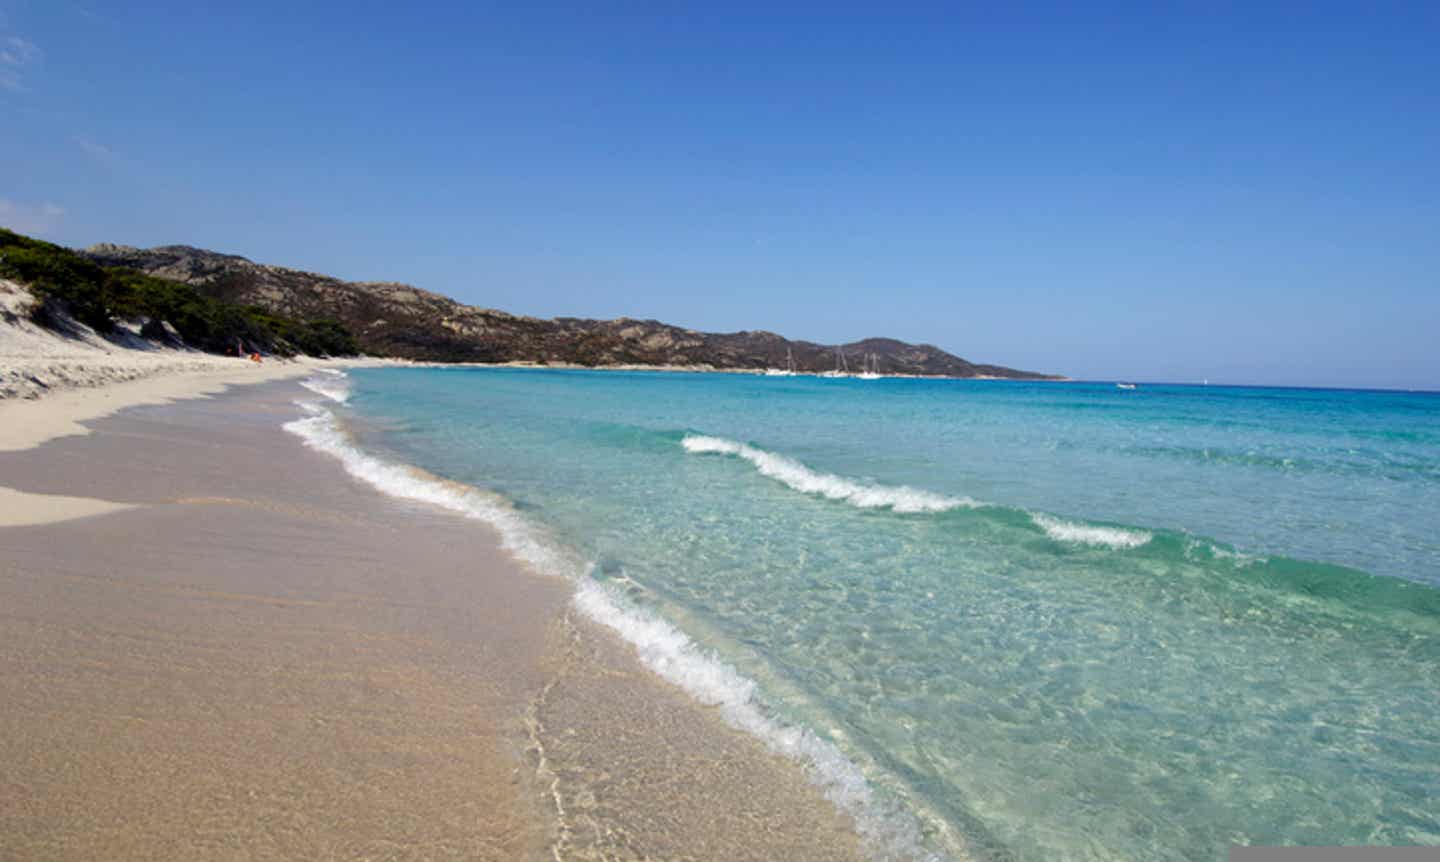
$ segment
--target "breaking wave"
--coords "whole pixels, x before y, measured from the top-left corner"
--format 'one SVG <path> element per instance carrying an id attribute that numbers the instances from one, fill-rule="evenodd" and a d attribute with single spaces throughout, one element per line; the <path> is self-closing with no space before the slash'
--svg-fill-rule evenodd
<path id="1" fill-rule="evenodd" d="M 300 381 L 300 385 L 331 400 L 342 404 L 347 402 L 350 396 L 350 380 L 343 372 L 324 368 L 316 370 L 316 375 Z"/>
<path id="2" fill-rule="evenodd" d="M 951 497 L 905 486 L 867 485 L 835 475 L 816 471 L 789 457 L 723 438 L 699 435 L 688 435 L 681 440 L 685 451 L 695 454 L 720 454 L 738 457 L 752 464 L 758 472 L 803 493 L 820 495 L 829 499 L 843 501 L 859 508 L 888 508 L 900 513 L 941 512 L 964 508 L 973 509 L 985 505 L 967 497 Z"/>
<path id="3" fill-rule="evenodd" d="M 583 561 L 560 552 L 524 520 L 509 502 L 502 497 L 470 486 L 444 479 L 412 466 L 394 463 L 371 455 L 357 448 L 334 414 L 316 402 L 295 402 L 309 415 L 284 424 L 285 430 L 300 437 L 308 447 L 335 457 L 350 475 L 393 497 L 434 505 L 489 524 L 499 531 L 504 550 L 543 573 L 575 578 L 584 571 Z"/>
<path id="4" fill-rule="evenodd" d="M 615 589 L 585 578 L 580 584 L 573 601 L 588 617 L 609 628 L 633 645 L 644 665 L 703 704 L 716 707 L 727 723 L 760 739 L 771 750 L 803 764 L 811 780 L 836 807 L 855 818 L 857 829 L 868 846 L 883 858 L 942 860 L 922 847 L 917 820 L 894 803 L 878 798 L 861 769 L 834 745 L 803 727 L 786 724 L 771 717 L 758 701 L 755 683 L 703 648 L 671 624 L 627 601 Z"/>
<path id="5" fill-rule="evenodd" d="M 1106 547 L 1118 550 L 1136 548 L 1147 544 L 1153 536 L 1146 531 L 1074 523 L 1040 513 L 1030 513 L 1031 520 L 1047 534 L 1051 539 L 1066 543 Z"/>
<path id="6" fill-rule="evenodd" d="M 963 509 L 984 509 L 999 510 L 1005 507 L 982 503 L 968 497 L 954 497 L 911 487 L 865 484 L 839 476 L 814 470 L 790 457 L 720 437 L 690 434 L 681 440 L 684 449 L 691 454 L 719 454 L 738 457 L 752 464 L 758 472 L 802 493 L 815 494 L 862 508 L 889 508 L 898 513 L 935 513 Z M 1043 513 L 1026 512 L 1033 523 L 1054 541 L 1122 550 L 1140 547 L 1151 540 L 1151 533 L 1140 530 L 1082 524 L 1063 520 Z"/>

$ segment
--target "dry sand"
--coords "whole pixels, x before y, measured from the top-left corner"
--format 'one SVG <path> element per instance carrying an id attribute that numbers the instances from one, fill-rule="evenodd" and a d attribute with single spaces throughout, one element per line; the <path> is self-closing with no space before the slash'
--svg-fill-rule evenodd
<path id="1" fill-rule="evenodd" d="M 239 357 L 226 357 L 166 346 L 138 337 L 139 324 L 120 324 L 112 335 L 102 337 L 85 325 L 71 321 L 67 335 L 39 327 L 28 319 L 28 313 L 35 300 L 27 290 L 13 281 L 0 279 L 0 406 L 14 399 L 31 399 L 77 389 L 106 386 L 105 393 L 96 404 L 99 409 L 106 403 L 139 403 L 161 395 L 132 395 L 109 388 L 120 382 L 146 380 L 173 397 L 187 397 L 204 389 L 190 384 L 212 376 L 212 392 L 226 382 L 248 382 L 299 373 L 292 363 L 269 363 L 258 366 Z"/>
<path id="2" fill-rule="evenodd" d="M 161 346 L 141 338 L 132 331 L 138 327 L 121 325 L 110 337 L 102 337 L 83 324 L 73 323 L 68 336 L 34 325 L 26 315 L 34 298 L 16 282 L 0 279 L 0 451 L 30 448 L 57 436 L 88 433 L 82 422 L 110 414 L 126 406 L 160 403 L 223 391 L 227 386 L 296 377 L 308 373 L 316 365 L 349 365 L 358 361 L 268 360 L 258 364 L 245 359 Z M 43 397 L 46 406 L 37 409 L 25 403 Z M 381 360 L 359 360 L 364 364 L 381 364 Z"/>
<path id="3" fill-rule="evenodd" d="M 574 614 L 569 583 L 532 575 L 497 549 L 496 537 L 480 524 L 381 496 L 345 477 L 338 465 L 279 430 L 300 390 L 294 382 L 276 382 L 94 419 L 133 398 L 173 398 L 213 383 L 168 378 L 0 407 L 1 484 L 16 491 L 0 496 L 5 523 L 70 518 L 0 528 L 0 859 L 374 858 L 858 859 L 853 827 L 807 784 L 801 772 L 643 668 L 629 647 Z M 94 434 L 57 437 L 83 421 Z"/>

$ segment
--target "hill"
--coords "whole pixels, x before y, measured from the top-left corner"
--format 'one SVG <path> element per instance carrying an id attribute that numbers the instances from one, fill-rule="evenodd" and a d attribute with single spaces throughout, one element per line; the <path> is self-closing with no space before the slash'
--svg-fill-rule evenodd
<path id="1" fill-rule="evenodd" d="M 344 326 L 366 353 L 418 360 L 440 361 L 573 363 L 588 366 L 621 365 L 687 366 L 734 370 L 785 367 L 788 350 L 800 372 L 833 370 L 840 350 L 857 370 L 863 356 L 876 355 L 880 373 L 967 377 L 1056 379 L 1048 375 L 985 364 L 975 364 L 935 347 L 877 338 L 838 346 L 788 340 L 772 332 L 705 333 L 650 320 L 540 319 L 472 306 L 404 284 L 387 282 L 348 282 L 330 276 L 256 263 L 242 257 L 184 246 L 167 246 L 148 249 L 102 244 L 82 252 L 100 265 L 124 267 L 189 285 L 217 301 L 261 308 L 297 319 L 334 319 Z"/>
<path id="2" fill-rule="evenodd" d="M 260 351 L 280 355 L 354 355 L 358 347 L 343 326 L 324 315 L 296 317 L 254 305 L 221 301 L 188 284 L 146 274 L 132 268 L 101 264 L 64 247 L 0 229 L 0 276 L 22 286 L 36 300 L 26 312 L 33 321 L 53 331 L 65 333 L 77 324 L 101 336 L 110 335 L 121 322 L 134 322 L 145 339 L 217 353 Z"/>

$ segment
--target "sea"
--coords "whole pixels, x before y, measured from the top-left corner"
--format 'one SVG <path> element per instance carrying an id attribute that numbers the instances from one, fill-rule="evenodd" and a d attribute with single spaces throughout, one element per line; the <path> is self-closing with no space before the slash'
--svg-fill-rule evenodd
<path id="1" fill-rule="evenodd" d="M 1440 845 L 1440 394 L 1402 392 L 1110 383 L 984 381 L 455 367 L 387 368 L 316 373 L 287 428 L 380 491 L 492 525 L 517 559 L 575 583 L 574 606 L 629 641 L 648 666 L 800 766 L 835 804 L 851 814 L 875 859 L 1084 860 L 1226 860 L 1230 845 Z"/>

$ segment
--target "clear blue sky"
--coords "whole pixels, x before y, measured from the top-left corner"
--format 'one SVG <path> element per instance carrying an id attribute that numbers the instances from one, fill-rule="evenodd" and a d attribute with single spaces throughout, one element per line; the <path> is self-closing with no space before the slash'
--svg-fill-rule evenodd
<path id="1" fill-rule="evenodd" d="M 971 359 L 1087 377 L 1440 388 L 1440 2 L 975 3 L 385 3 L 0 0 L 0 222 L 70 245 L 186 243 L 355 279 L 398 279 L 482 305 L 541 316 L 650 317 L 710 330 L 761 328 L 828 343 L 878 334 L 934 343 Z"/>

